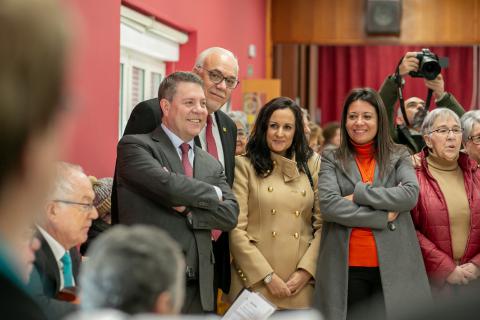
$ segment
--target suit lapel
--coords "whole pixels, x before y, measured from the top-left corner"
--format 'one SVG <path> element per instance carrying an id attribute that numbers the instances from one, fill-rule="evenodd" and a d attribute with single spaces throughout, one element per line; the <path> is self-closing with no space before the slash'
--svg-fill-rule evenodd
<path id="1" fill-rule="evenodd" d="M 161 126 L 159 126 L 153 131 L 151 135 L 153 140 L 157 141 L 159 146 L 159 150 L 161 154 L 165 157 L 168 163 L 169 167 L 168 169 L 174 172 L 180 173 L 184 174 L 184 172 L 182 164 L 175 147 L 172 143 L 169 138 L 163 130 Z"/>
<path id="2" fill-rule="evenodd" d="M 58 292 L 60 288 L 60 277 L 58 264 L 52 251 L 48 243 L 41 233 L 38 230 L 36 237 L 40 240 L 41 246 L 36 256 L 39 260 L 34 262 L 42 265 L 40 271 L 44 273 L 47 279 L 51 279 L 55 281 L 55 287 Z"/>
<path id="3" fill-rule="evenodd" d="M 200 181 L 204 177 L 203 173 L 206 170 L 202 170 L 205 162 L 204 156 L 206 155 L 201 151 L 203 151 L 200 147 L 196 146 L 195 145 L 194 153 L 195 151 L 193 170 L 193 175 L 195 179 L 199 179 Z"/>

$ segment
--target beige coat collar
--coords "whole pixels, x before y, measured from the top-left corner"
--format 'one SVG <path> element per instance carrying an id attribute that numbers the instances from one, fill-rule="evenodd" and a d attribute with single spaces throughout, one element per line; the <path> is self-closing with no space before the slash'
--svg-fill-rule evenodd
<path id="1" fill-rule="evenodd" d="M 300 173 L 297 166 L 297 162 L 295 160 L 295 156 L 293 156 L 293 159 L 289 159 L 282 156 L 278 154 L 271 152 L 271 157 L 273 161 L 274 169 L 272 170 L 278 170 L 283 174 L 284 182 L 288 182 L 297 178 L 300 176 Z"/>

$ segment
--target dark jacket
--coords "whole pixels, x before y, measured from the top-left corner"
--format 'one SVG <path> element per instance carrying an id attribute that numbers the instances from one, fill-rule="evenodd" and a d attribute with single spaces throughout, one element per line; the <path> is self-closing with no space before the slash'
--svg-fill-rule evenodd
<path id="1" fill-rule="evenodd" d="M 443 285 L 448 276 L 456 267 L 453 257 L 450 228 L 449 215 L 445 202 L 444 196 L 438 184 L 429 171 L 426 157 L 429 152 L 425 149 L 420 155 L 420 164 L 415 168 L 420 187 L 419 199 L 416 206 L 411 212 L 416 229 L 427 272 L 436 285 Z M 480 172 L 475 161 L 471 160 L 466 154 L 460 153 L 458 163 L 464 175 L 465 189 L 470 207 L 471 220 L 470 233 L 464 255 L 461 260 L 461 264 L 471 262 L 480 267 Z"/>
<path id="2" fill-rule="evenodd" d="M 139 134 L 145 134 L 151 132 L 160 125 L 162 116 L 158 98 L 154 98 L 140 103 L 134 108 L 127 123 L 124 133 L 124 135 Z M 215 115 L 219 128 L 221 128 L 220 135 L 224 154 L 225 174 L 229 187 L 233 186 L 235 162 L 235 157 L 236 139 L 237 131 L 235 123 L 222 111 L 218 110 Z M 213 245 L 213 249 L 215 257 L 215 275 L 216 281 L 215 286 L 220 288 L 225 292 L 229 292 L 231 275 L 230 270 L 230 254 L 228 238 L 228 232 L 224 232 L 220 237 Z M 118 203 L 117 192 L 116 169 L 115 170 L 114 179 L 112 189 L 111 209 L 112 221 L 113 224 L 118 223 Z M 201 147 L 200 141 L 196 137 L 195 142 L 197 146 Z"/>
<path id="3" fill-rule="evenodd" d="M 34 320 L 45 320 L 47 319 L 43 311 L 27 292 L 25 288 L 21 288 L 6 276 L 0 272 L 0 313 L 2 319 L 11 319 Z"/>
<path id="4" fill-rule="evenodd" d="M 68 302 L 56 299 L 60 289 L 60 273 L 56 259 L 48 243 L 39 231 L 35 235 L 40 241 L 41 245 L 40 249 L 36 251 L 34 266 L 28 285 L 28 287 L 34 298 L 45 311 L 49 319 L 61 319 L 66 315 L 76 310 L 77 306 Z M 76 247 L 69 249 L 72 261 L 72 269 L 75 282 L 78 286 L 78 277 L 81 260 L 80 255 Z"/>

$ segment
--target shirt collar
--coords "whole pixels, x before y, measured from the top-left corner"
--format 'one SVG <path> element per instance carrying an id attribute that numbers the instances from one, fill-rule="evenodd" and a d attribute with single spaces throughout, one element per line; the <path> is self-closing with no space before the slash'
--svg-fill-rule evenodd
<path id="1" fill-rule="evenodd" d="M 40 232 L 47 242 L 51 249 L 53 253 L 56 260 L 59 261 L 63 257 L 67 250 L 55 239 L 45 230 L 41 227 L 37 226 Z"/>
<path id="2" fill-rule="evenodd" d="M 175 147 L 175 148 L 179 148 L 182 143 L 184 143 L 185 142 L 169 129 L 162 123 L 161 126 L 164 131 L 169 138 L 172 143 Z M 193 139 L 185 143 L 189 144 L 192 150 L 194 149 L 194 139 Z"/>

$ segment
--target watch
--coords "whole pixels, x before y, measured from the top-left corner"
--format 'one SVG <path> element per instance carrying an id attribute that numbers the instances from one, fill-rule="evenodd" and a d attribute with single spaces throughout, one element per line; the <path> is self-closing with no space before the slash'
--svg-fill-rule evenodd
<path id="1" fill-rule="evenodd" d="M 269 274 L 263 279 L 264 284 L 268 284 L 271 283 L 271 282 L 273 278 L 273 272 Z"/>

